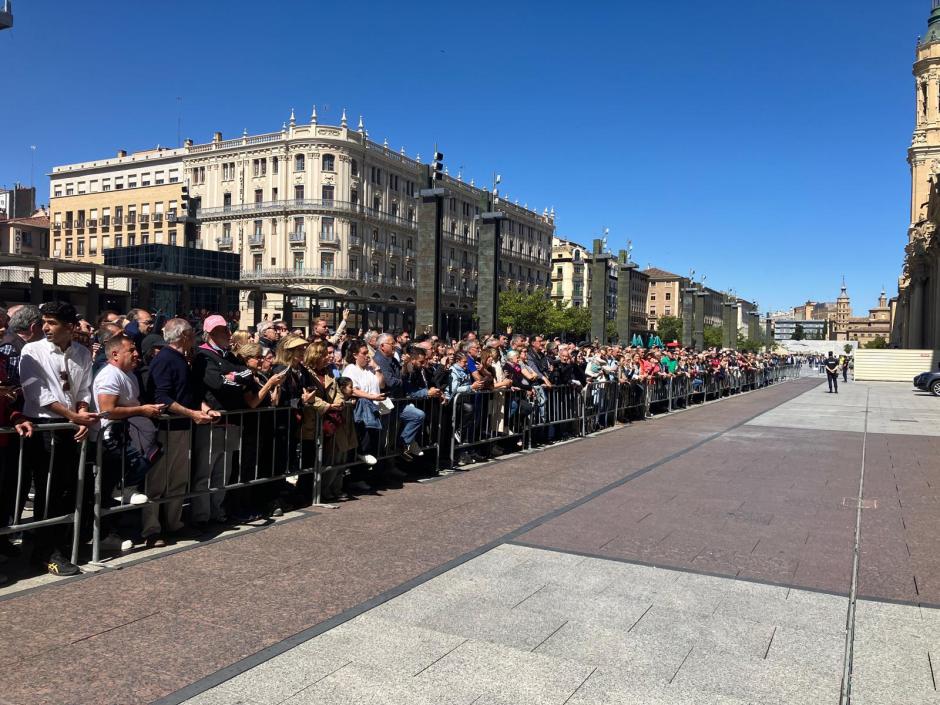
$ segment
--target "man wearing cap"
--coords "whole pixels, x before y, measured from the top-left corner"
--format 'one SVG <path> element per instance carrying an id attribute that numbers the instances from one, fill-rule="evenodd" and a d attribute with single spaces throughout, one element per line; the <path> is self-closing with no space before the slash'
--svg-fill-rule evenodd
<path id="1" fill-rule="evenodd" d="M 246 399 L 252 380 L 251 371 L 239 362 L 230 350 L 231 336 L 227 321 L 220 315 L 215 314 L 205 319 L 202 325 L 206 342 L 199 346 L 193 360 L 192 375 L 196 398 L 202 402 L 203 411 L 220 418 L 222 412 L 247 408 Z M 212 426 L 200 426 L 196 427 L 192 476 L 192 490 L 197 491 L 224 487 L 227 481 L 227 473 L 231 472 L 234 452 L 238 449 L 240 429 L 234 417 Z M 210 520 L 222 523 L 228 520 L 223 508 L 224 490 L 193 497 L 191 505 L 193 523 L 199 529 L 205 529 Z"/>

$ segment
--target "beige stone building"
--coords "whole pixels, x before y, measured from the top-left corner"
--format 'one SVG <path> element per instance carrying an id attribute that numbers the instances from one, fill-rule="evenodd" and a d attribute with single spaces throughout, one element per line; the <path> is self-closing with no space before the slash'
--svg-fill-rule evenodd
<path id="1" fill-rule="evenodd" d="M 574 241 L 554 236 L 552 250 L 551 291 L 552 300 L 576 307 L 589 307 L 591 303 L 591 249 Z M 645 272 L 634 269 L 631 276 L 631 331 L 639 332 L 649 330 L 649 323 L 647 313 L 647 304 L 649 281 Z M 619 263 L 612 257 L 608 262 L 608 290 L 607 317 L 609 321 L 615 321 L 618 307 Z"/>
<path id="2" fill-rule="evenodd" d="M 49 248 L 50 219 L 44 211 L 39 211 L 32 216 L 10 219 L 0 216 L 0 252 L 7 254 L 48 256 Z"/>
<path id="3" fill-rule="evenodd" d="M 881 337 L 888 341 L 890 337 L 892 325 L 892 312 L 887 299 L 886 292 L 882 290 L 877 307 L 869 309 L 868 317 L 862 318 L 849 318 L 846 330 L 846 339 L 858 341 L 861 346 L 877 338 Z"/>
<path id="4" fill-rule="evenodd" d="M 218 132 L 210 143 L 195 144 L 188 139 L 182 148 L 120 155 L 116 159 L 57 167 L 52 174 L 53 256 L 80 259 L 99 257 L 103 247 L 159 242 L 239 253 L 245 286 L 240 304 L 243 314 L 255 307 L 248 290 L 254 284 L 300 286 L 311 295 L 291 299 L 294 311 L 337 316 L 345 304 L 354 309 L 353 325 L 405 326 L 413 321 L 417 232 L 417 198 L 427 171 L 420 159 L 370 140 L 360 117 L 357 129 L 349 128 L 344 110 L 340 125 L 320 125 L 314 108 L 309 120 L 298 123 L 293 112 L 280 131 L 225 140 Z M 475 313 L 477 262 L 476 217 L 489 194 L 486 190 L 448 175 L 442 181 L 449 194 L 444 210 L 443 287 L 442 311 L 446 320 L 466 331 Z M 532 291 L 548 289 L 554 212 L 537 212 L 502 199 L 497 206 L 505 213 L 499 286 Z M 282 296 L 264 298 L 262 312 L 275 317 L 285 310 Z M 118 206 L 124 219 L 119 234 L 113 226 Z M 188 215 L 188 229 L 172 226 Z M 101 232 L 106 207 L 109 227 Z"/>
<path id="5" fill-rule="evenodd" d="M 55 167 L 50 175 L 51 256 L 59 259 L 103 263 L 103 249 L 153 243 L 184 246 L 188 244 L 185 232 L 186 223 L 190 221 L 187 203 L 188 196 L 183 178 L 182 149 L 157 149 L 128 154 L 122 150 L 113 158 Z"/>
<path id="6" fill-rule="evenodd" d="M 898 296 L 892 330 L 892 344 L 915 349 L 940 349 L 940 212 L 940 104 L 940 2 L 936 1 L 928 21 L 928 31 L 918 44 L 913 71 L 915 82 L 915 127 L 908 157 L 911 170 L 911 214 L 903 270 L 899 279 Z"/>

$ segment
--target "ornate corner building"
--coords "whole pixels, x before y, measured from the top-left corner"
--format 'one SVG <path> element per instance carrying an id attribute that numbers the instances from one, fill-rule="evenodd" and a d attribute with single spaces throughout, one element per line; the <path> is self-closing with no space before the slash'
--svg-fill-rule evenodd
<path id="1" fill-rule="evenodd" d="M 940 236 L 937 231 L 940 220 L 940 110 L 940 0 L 933 0 L 933 7 L 928 23 L 928 33 L 918 43 L 913 73 L 915 78 L 916 102 L 915 132 L 908 154 L 912 180 L 911 197 L 911 216 L 902 274 L 899 278 L 898 294 L 891 342 L 904 348 L 931 349 L 940 348 Z"/>

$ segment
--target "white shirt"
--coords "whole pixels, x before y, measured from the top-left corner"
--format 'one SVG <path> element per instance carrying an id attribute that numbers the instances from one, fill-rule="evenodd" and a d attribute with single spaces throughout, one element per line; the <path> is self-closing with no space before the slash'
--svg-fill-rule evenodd
<path id="1" fill-rule="evenodd" d="M 350 378 L 353 382 L 355 387 L 363 391 L 374 394 L 381 393 L 377 377 L 369 368 L 361 368 L 354 364 L 349 364 L 342 370 L 342 376 Z"/>
<path id="2" fill-rule="evenodd" d="M 89 349 L 74 342 L 64 351 L 48 339 L 25 344 L 21 351 L 20 374 L 24 397 L 24 415 L 30 418 L 62 420 L 60 416 L 46 408 L 50 403 L 59 402 L 72 411 L 77 411 L 78 402 L 91 403 L 92 358 Z"/>
<path id="3" fill-rule="evenodd" d="M 126 373 L 115 365 L 108 363 L 100 370 L 94 379 L 93 388 L 96 402 L 100 394 L 117 395 L 117 406 L 122 407 L 139 406 L 139 386 L 135 377 Z M 125 419 L 130 426 L 128 438 L 139 450 L 146 451 L 151 448 L 155 434 L 154 424 L 146 417 L 136 416 Z M 100 422 L 104 436 L 109 439 L 109 427 L 116 422 L 114 420 L 102 418 Z"/>

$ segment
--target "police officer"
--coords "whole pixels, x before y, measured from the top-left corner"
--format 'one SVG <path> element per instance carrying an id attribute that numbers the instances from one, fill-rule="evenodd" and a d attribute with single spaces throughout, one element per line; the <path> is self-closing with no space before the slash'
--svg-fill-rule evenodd
<path id="1" fill-rule="evenodd" d="M 838 393 L 838 382 L 839 362 L 837 358 L 835 358 L 833 352 L 829 351 L 828 356 L 825 360 L 824 364 L 826 372 L 829 389 L 829 393 Z"/>

